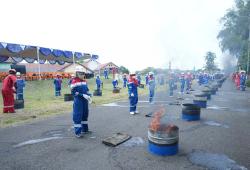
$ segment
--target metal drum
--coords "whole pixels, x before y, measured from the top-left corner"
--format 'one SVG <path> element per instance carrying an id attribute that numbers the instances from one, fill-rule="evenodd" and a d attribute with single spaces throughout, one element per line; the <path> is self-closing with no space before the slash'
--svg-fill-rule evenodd
<path id="1" fill-rule="evenodd" d="M 73 101 L 74 99 L 73 95 L 71 94 L 64 94 L 64 101 Z"/>
<path id="2" fill-rule="evenodd" d="M 189 104 L 183 104 L 182 107 L 182 119 L 184 120 L 191 121 L 195 121 L 200 120 L 200 107 L 195 104 L 191 104 L 187 103 Z"/>
<path id="3" fill-rule="evenodd" d="M 206 88 L 202 90 L 202 93 L 206 95 L 207 96 L 207 100 L 211 100 L 211 89 L 210 88 Z"/>
<path id="4" fill-rule="evenodd" d="M 148 139 L 149 143 L 148 148 L 151 153 L 158 155 L 164 156 L 168 156 L 177 154 L 178 150 L 179 133 L 179 129 L 177 126 L 173 125 L 163 125 L 165 124 L 161 125 L 160 130 L 154 131 L 150 129 L 148 131 Z"/>
<path id="5" fill-rule="evenodd" d="M 194 97 L 193 103 L 201 108 L 206 108 L 207 106 L 207 95 L 203 93 L 199 94 L 195 94 Z"/>
<path id="6" fill-rule="evenodd" d="M 14 103 L 14 108 L 17 109 L 23 109 L 24 107 L 24 100 L 15 100 Z"/>
<path id="7" fill-rule="evenodd" d="M 120 88 L 114 88 L 113 91 L 113 93 L 120 93 Z"/>
<path id="8" fill-rule="evenodd" d="M 102 96 L 102 91 L 100 90 L 95 90 L 93 94 L 95 96 Z"/>

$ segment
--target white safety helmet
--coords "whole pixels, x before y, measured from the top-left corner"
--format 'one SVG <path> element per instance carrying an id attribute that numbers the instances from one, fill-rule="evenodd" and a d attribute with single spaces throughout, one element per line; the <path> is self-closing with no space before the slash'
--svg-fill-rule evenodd
<path id="1" fill-rule="evenodd" d="M 20 72 L 16 72 L 16 76 L 21 76 Z"/>
<path id="2" fill-rule="evenodd" d="M 135 72 L 130 72 L 130 74 L 128 75 L 132 76 L 136 75 Z"/>
<path id="3" fill-rule="evenodd" d="M 154 73 L 152 72 L 147 73 L 150 75 L 148 76 L 154 75 Z"/>

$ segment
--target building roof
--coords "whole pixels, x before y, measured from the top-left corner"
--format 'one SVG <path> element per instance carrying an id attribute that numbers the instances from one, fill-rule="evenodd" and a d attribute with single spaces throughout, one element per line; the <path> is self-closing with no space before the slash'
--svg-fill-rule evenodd
<path id="1" fill-rule="evenodd" d="M 87 70 L 91 72 L 95 72 L 94 71 L 87 67 L 86 64 L 74 63 L 83 67 Z M 73 65 L 73 63 L 70 63 L 72 64 L 67 64 L 69 65 L 65 66 L 59 70 L 58 71 L 62 72 L 63 71 L 67 68 Z"/>
<path id="2" fill-rule="evenodd" d="M 101 64 L 100 64 L 98 68 L 97 69 L 97 70 L 102 69 L 104 69 L 107 65 L 111 64 L 118 68 L 119 67 L 112 62 L 107 62 L 109 63 Z"/>

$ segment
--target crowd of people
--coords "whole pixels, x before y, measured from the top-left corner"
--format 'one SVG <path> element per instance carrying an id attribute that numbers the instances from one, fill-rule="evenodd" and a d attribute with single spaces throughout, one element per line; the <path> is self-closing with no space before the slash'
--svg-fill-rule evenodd
<path id="1" fill-rule="evenodd" d="M 85 133 L 89 133 L 88 124 L 88 119 L 89 111 L 88 106 L 92 101 L 92 95 L 89 91 L 88 85 L 86 80 L 85 73 L 80 70 L 76 68 L 75 74 L 72 74 L 68 82 L 68 85 L 74 98 L 73 107 L 73 118 L 75 133 L 76 137 L 81 137 Z M 189 72 L 185 73 L 178 73 L 170 72 L 168 76 L 158 76 L 157 79 L 153 72 L 148 72 L 144 78 L 145 86 L 148 88 L 149 94 L 148 100 L 150 104 L 154 104 L 154 97 L 155 93 L 156 85 L 163 85 L 168 82 L 169 90 L 169 96 L 173 97 L 175 90 L 178 90 L 178 84 L 180 89 L 178 93 L 182 94 L 186 93 L 190 93 L 192 89 L 192 83 L 194 79 L 197 79 L 200 86 L 201 85 L 208 84 L 209 81 L 214 79 L 215 75 L 205 73 L 193 74 Z M 9 69 L 9 74 L 3 81 L 2 89 L 3 103 L 4 104 L 3 111 L 5 113 L 15 113 L 14 104 L 15 99 L 14 94 L 16 94 L 16 100 L 24 100 L 23 94 L 23 90 L 25 87 L 25 82 L 20 73 L 13 69 Z M 123 81 L 123 88 L 127 88 L 128 92 L 129 104 L 129 113 L 133 115 L 139 112 L 137 108 L 138 98 L 138 89 L 143 81 L 140 74 L 131 73 L 122 75 L 120 79 Z M 233 74 L 232 78 L 235 83 L 236 87 L 241 90 L 245 90 L 246 75 L 244 70 Z M 58 74 L 53 81 L 54 85 L 55 92 L 55 96 L 61 96 L 62 82 L 62 77 Z M 103 84 L 100 75 L 96 75 L 95 84 L 96 82 L 96 90 L 100 91 Z M 119 76 L 117 75 L 113 75 L 112 85 L 114 89 L 118 88 Z M 105 79 L 109 79 L 108 78 L 109 73 L 105 69 L 103 73 Z M 164 79 L 168 77 L 168 79 Z"/>
<path id="2" fill-rule="evenodd" d="M 246 79 L 247 79 L 246 75 L 246 71 L 242 70 L 241 71 L 233 73 L 232 75 L 232 79 L 235 84 L 236 89 L 243 91 L 245 91 L 246 85 Z"/>

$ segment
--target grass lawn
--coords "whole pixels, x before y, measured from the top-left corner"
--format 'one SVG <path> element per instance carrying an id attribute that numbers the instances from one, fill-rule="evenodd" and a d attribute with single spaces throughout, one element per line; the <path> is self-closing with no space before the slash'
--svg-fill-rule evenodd
<path id="1" fill-rule="evenodd" d="M 46 118 L 46 117 L 63 113 L 68 113 L 72 112 L 72 102 L 64 102 L 64 94 L 70 93 L 70 89 L 67 85 L 68 80 L 64 78 L 62 88 L 62 96 L 58 97 L 54 97 L 54 87 L 53 80 L 31 81 L 26 81 L 26 86 L 24 91 L 25 107 L 24 109 L 19 109 L 15 111 L 18 113 L 12 114 L 3 114 L 2 112 L 3 106 L 2 102 L 2 97 L 0 97 L 0 127 L 10 126 L 14 124 L 19 123 L 30 121 L 37 119 Z M 102 90 L 104 96 L 93 96 L 94 105 L 99 105 L 105 103 L 109 103 L 114 101 L 128 98 L 128 92 L 127 88 L 124 89 L 122 88 L 120 93 L 114 94 L 112 92 L 113 88 L 111 83 L 112 79 L 105 80 L 103 77 L 102 79 L 104 86 Z M 88 79 L 88 84 L 91 94 L 96 87 L 95 83 L 95 79 Z M 148 94 L 148 89 L 146 88 L 143 89 L 139 88 L 139 95 Z M 156 90 L 161 90 L 166 89 L 166 85 L 164 86 L 160 86 Z M 122 87 L 123 83 L 121 80 L 119 83 L 119 87 Z"/>

